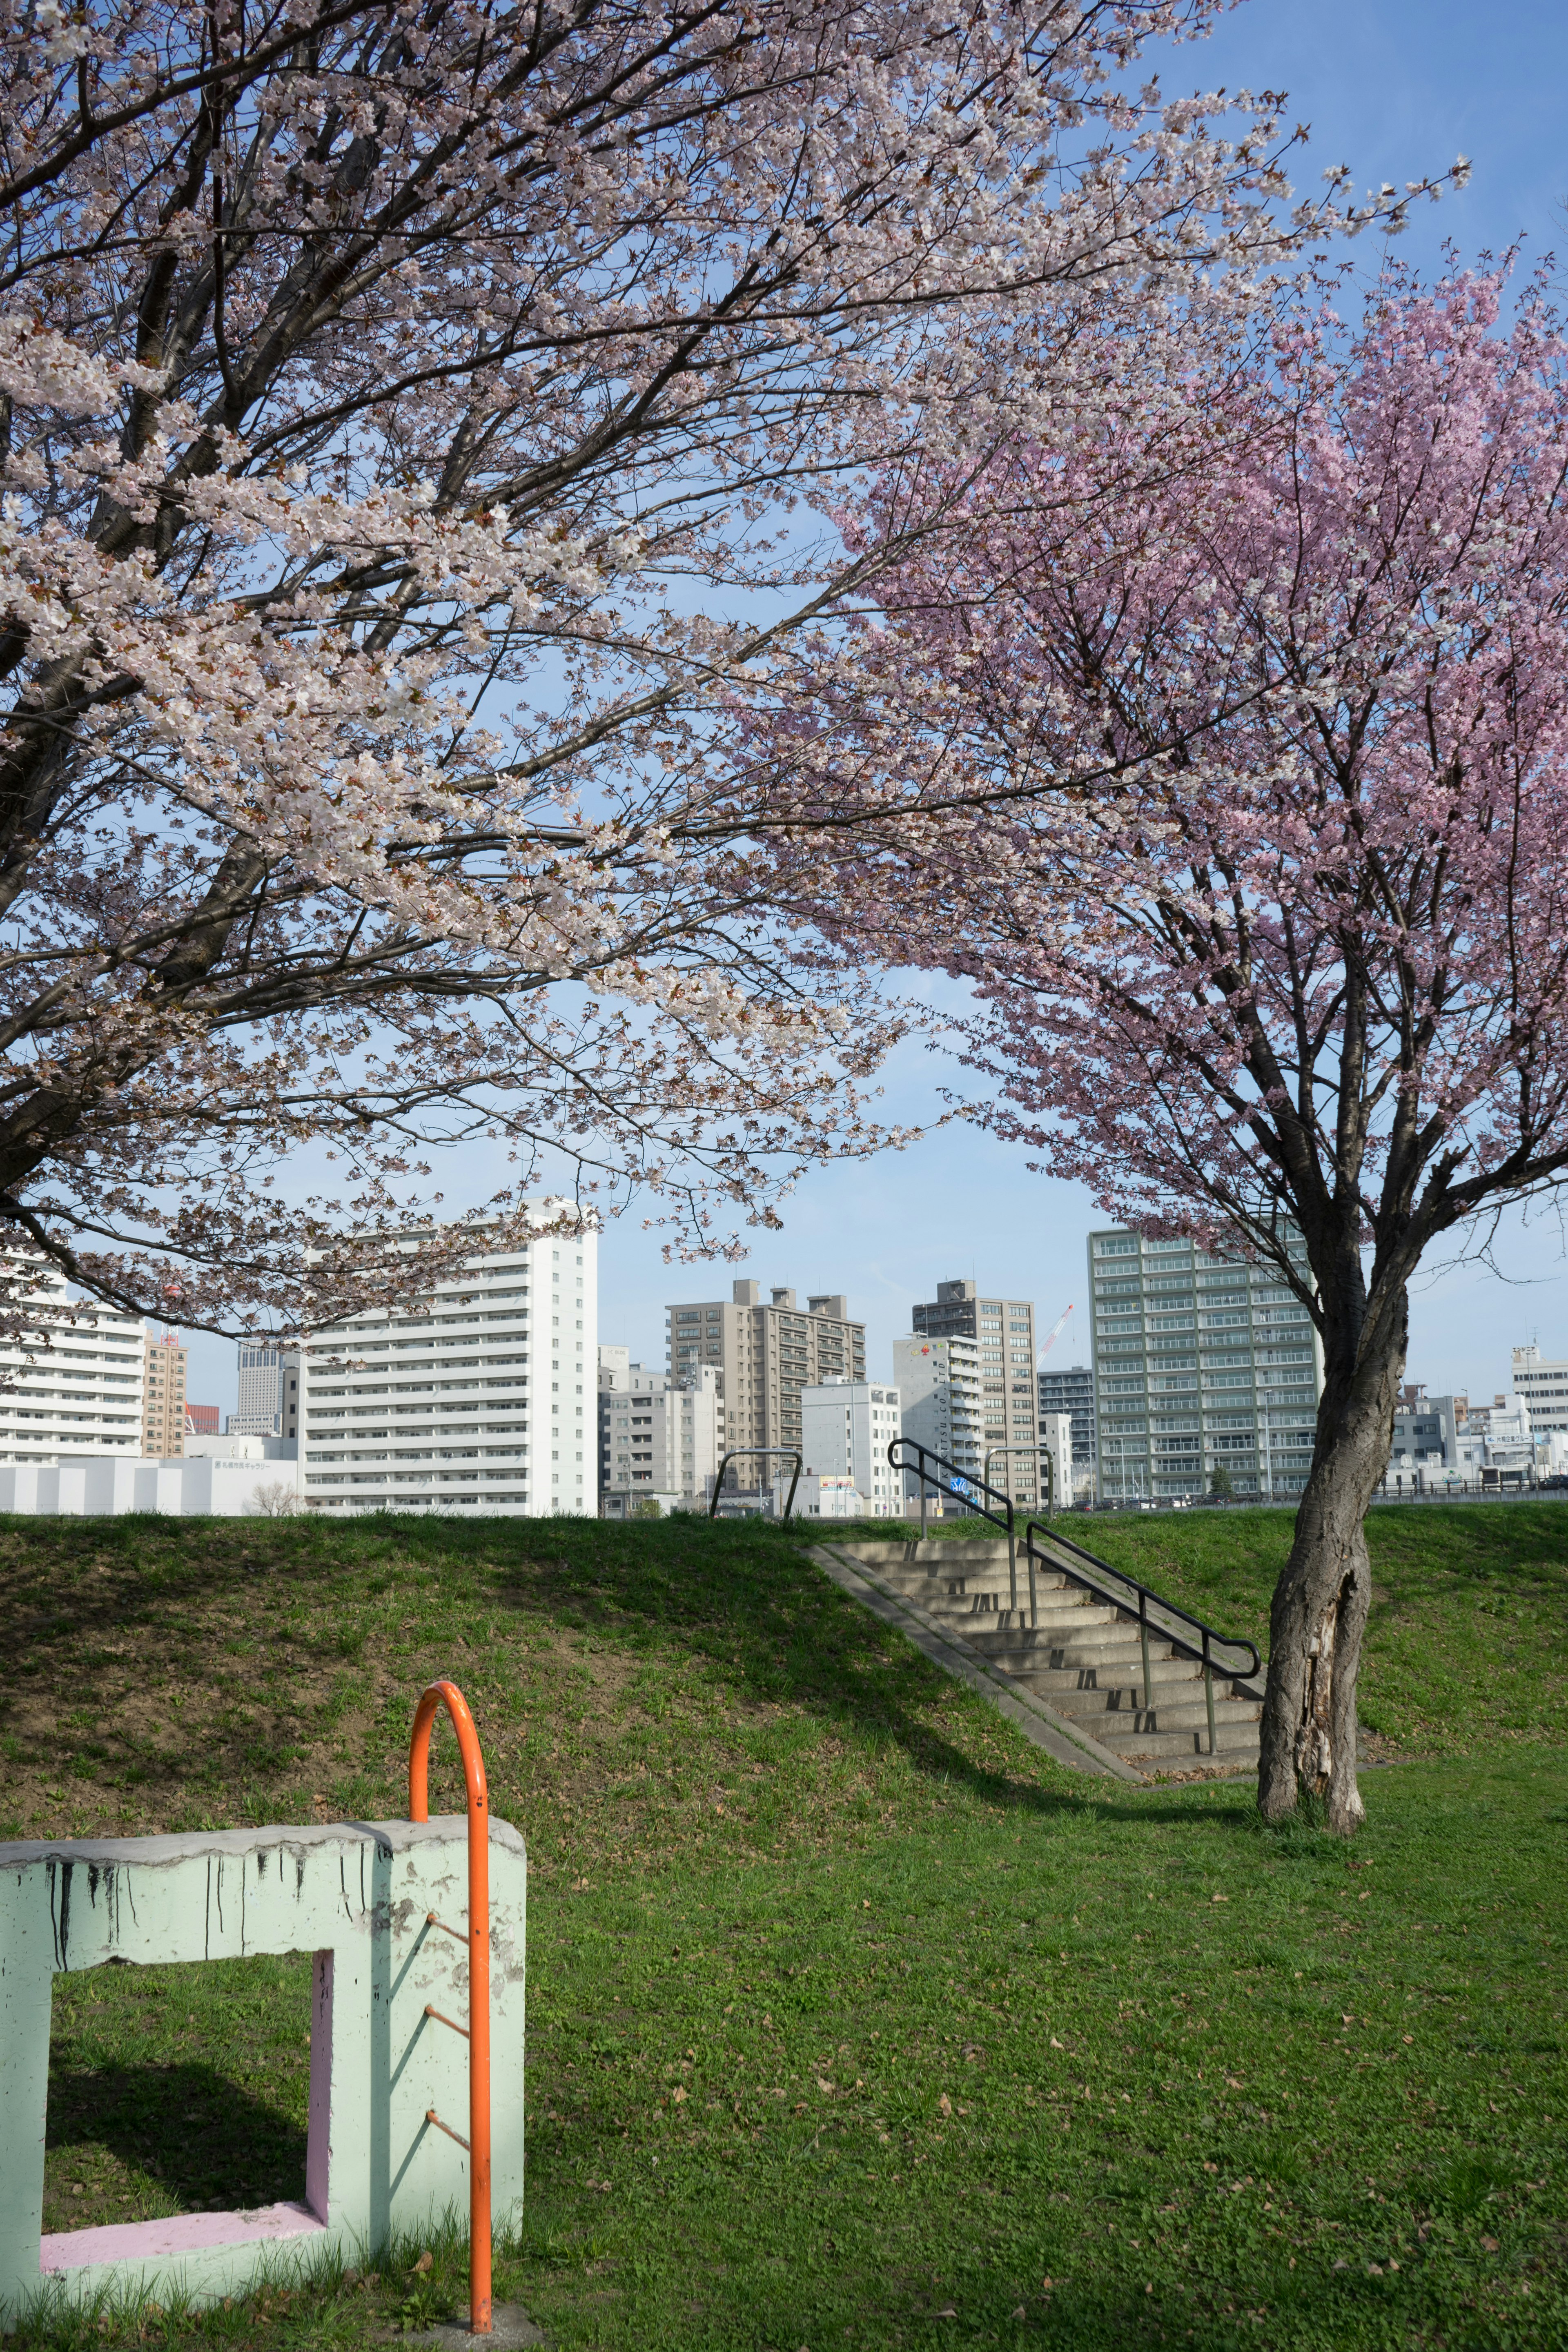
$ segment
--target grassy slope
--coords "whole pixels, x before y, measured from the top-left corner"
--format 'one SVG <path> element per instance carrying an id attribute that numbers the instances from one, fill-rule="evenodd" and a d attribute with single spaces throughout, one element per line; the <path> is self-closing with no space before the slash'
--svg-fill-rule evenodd
<path id="1" fill-rule="evenodd" d="M 525 1828 L 532 1853 L 530 2224 L 498 2283 L 546 2318 L 559 2345 L 740 2347 L 964 2344 L 1556 2345 L 1567 2331 L 1563 1968 L 1568 1782 L 1551 1677 L 1521 1678 L 1542 1703 L 1526 1729 L 1459 1774 L 1418 1765 L 1368 1777 L 1369 1831 L 1350 1855 L 1303 1829 L 1265 1835 L 1236 1789 L 1140 1794 L 1071 1780 L 845 1601 L 768 1529 L 721 1527 L 59 1524 L 8 1530 L 0 1606 L 25 1632 L 5 1723 L 10 1833 L 399 1811 L 401 1752 L 415 1689 L 431 1671 L 452 1670 L 477 1705 L 500 1810 Z M 270 1980 L 209 1970 L 108 1972 L 58 1987 L 50 2212 L 73 2221 L 271 2193 L 300 2159 L 305 2090 L 301 1988 L 276 1963 Z M 1403 1600 L 1373 1626 L 1369 1683 L 1406 1608 L 1419 1632 L 1401 1636 L 1411 1727 L 1436 1743 L 1455 1710 L 1434 1701 L 1519 1585 L 1540 1614 L 1563 1595 L 1553 1513 L 1412 1513 L 1375 1531 L 1378 1573 Z M 391 2277 L 208 2317 L 216 2342 L 350 2346 L 461 2289 L 461 2251 L 441 2245 L 424 2282 Z M 1227 1624 L 1255 1602 L 1273 1515 L 1096 1524 L 1097 1547 L 1131 1566 L 1161 1560 Z M 1474 1527 L 1489 1549 L 1471 1586 L 1458 1537 Z"/>

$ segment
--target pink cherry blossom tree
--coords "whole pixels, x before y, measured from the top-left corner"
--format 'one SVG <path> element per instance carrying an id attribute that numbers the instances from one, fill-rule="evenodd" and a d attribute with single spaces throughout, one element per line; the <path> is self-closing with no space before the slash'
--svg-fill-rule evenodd
<path id="1" fill-rule="evenodd" d="M 688 8 L 579 0 L 514 12 L 487 0 L 0 0 L 1 668 L 11 700 L 0 719 L 0 1218 L 102 1296 L 200 1322 L 333 1309 L 384 1270 L 386 1229 L 435 1208 L 419 1172 L 432 1142 L 506 1142 L 521 1187 L 563 1152 L 588 1186 L 662 1188 L 689 1246 L 718 1246 L 721 1213 L 763 1216 L 790 1167 L 875 1142 L 858 1089 L 892 1031 L 849 960 L 801 952 L 752 860 L 761 801 L 718 721 L 887 551 L 845 549 L 823 518 L 836 481 L 904 448 L 972 473 L 1018 415 L 1085 415 L 1103 382 L 1079 363 L 1111 320 L 1141 322 L 1125 363 L 1152 383 L 1209 315 L 1247 298 L 1238 275 L 1344 211 L 1340 199 L 1287 215 L 1272 101 L 1246 107 L 1227 144 L 1207 104 L 1122 87 L 1145 35 L 1202 30 L 1217 0 L 1006 0 L 954 12 L 930 0 L 718 0 Z M 338 1156 L 345 1184 L 305 1220 L 270 1204 L 278 1163 L 309 1147 Z"/>
<path id="2" fill-rule="evenodd" d="M 838 914 L 888 960 L 941 967 L 971 982 L 983 1007 L 967 1029 L 970 1061 L 997 1083 L 989 1121 L 1134 1226 L 1270 1265 L 1316 1323 L 1325 1377 L 1310 1469 L 1273 1606 L 1259 1804 L 1272 1819 L 1314 1790 L 1342 1833 L 1358 1822 L 1355 1689 L 1371 1589 L 1363 1520 L 1387 1465 L 1416 1270 L 1500 1208 L 1560 1188 L 1568 1171 L 1568 347 L 1539 284 L 1503 319 L 1503 274 L 1455 275 L 1432 289 L 1386 273 L 1349 330 L 1328 309 L 1288 319 L 1267 351 L 1219 381 L 1192 380 L 1181 431 L 1161 412 L 1159 464 L 1136 396 L 1068 456 L 1020 443 L 973 497 L 974 530 L 883 583 L 884 613 L 862 647 L 863 692 L 824 724 L 799 711 L 786 790 L 804 809 L 829 778 L 864 819 Z M 871 820 L 881 825 L 882 871 L 867 862 Z"/>

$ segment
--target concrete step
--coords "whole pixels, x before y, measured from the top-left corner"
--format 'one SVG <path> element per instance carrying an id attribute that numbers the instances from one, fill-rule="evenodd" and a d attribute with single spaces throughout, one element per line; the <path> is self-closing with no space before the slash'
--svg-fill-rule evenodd
<path id="1" fill-rule="evenodd" d="M 1206 1759 L 1208 1752 L 1206 1723 L 1185 1729 L 1142 1731 L 1097 1719 L 1092 1736 L 1102 1746 L 1135 1763 Z M 1259 1727 L 1254 1720 L 1234 1726 L 1216 1716 L 1215 1753 L 1232 1763 L 1256 1761 L 1260 1752 Z"/>
<path id="2" fill-rule="evenodd" d="M 900 1543 L 866 1539 L 838 1543 L 837 1549 L 880 1572 L 887 1569 L 913 1562 L 930 1562 L 963 1573 L 966 1566 L 979 1568 L 996 1559 L 1005 1565 L 1009 1550 L 1005 1534 L 995 1538 L 952 1540 L 910 1540 Z"/>
<path id="3" fill-rule="evenodd" d="M 1196 1696 L 1173 1700 L 1156 1696 L 1155 1706 L 1146 1711 L 1131 1694 L 1121 1694 L 1121 1705 L 1103 1705 L 1105 1695 L 1081 1691 L 1049 1697 L 1057 1712 L 1083 1723 L 1098 1737 L 1130 1727 L 1140 1733 L 1187 1730 L 1202 1727 L 1206 1730 L 1207 1710 L 1200 1687 Z M 1261 1706 L 1220 1696 L 1216 1691 L 1215 1707 L 1216 1736 L 1223 1726 L 1243 1722 L 1256 1727 L 1261 1720 Z"/>
<path id="4" fill-rule="evenodd" d="M 952 1618 L 952 1622 L 972 1621 L 984 1629 L 994 1627 L 1001 1617 L 1018 1633 L 1051 1633 L 1058 1628 L 1068 1630 L 1076 1625 L 1114 1625 L 1121 1612 L 1105 1601 L 1079 1601 L 1068 1592 L 1042 1593 L 1033 1617 L 1027 1595 L 1018 1594 L 1018 1612 L 1008 1608 L 1006 1591 L 1001 1592 L 932 1592 L 922 1599 L 918 1594 L 901 1595 L 934 1618 Z"/>
<path id="5" fill-rule="evenodd" d="M 944 1571 L 931 1570 L 922 1564 L 881 1566 L 865 1563 L 887 1588 L 916 1599 L 931 1592 L 1009 1592 L 1013 1586 L 1005 1560 L 973 1570 Z M 1036 1570 L 1036 1592 L 1068 1590 L 1083 1591 L 1082 1587 L 1072 1583 L 1062 1571 Z M 1028 1580 L 1026 1565 L 1020 1563 L 1016 1581 L 1021 1601 L 1027 1599 Z"/>
<path id="6" fill-rule="evenodd" d="M 1013 1680 L 1058 1704 L 1063 1696 L 1079 1692 L 1108 1706 L 1129 1705 L 1133 1693 L 1142 1705 L 1144 1685 L 1141 1660 L 1135 1658 L 1118 1670 L 1053 1667 L 1036 1660 L 1016 1663 L 992 1658 Z M 1156 1705 L 1166 1696 L 1173 1699 L 1202 1686 L 1201 1675 L 1183 1660 L 1151 1660 L 1149 1681 L 1151 1696 Z M 1228 1695 L 1232 1686 L 1216 1678 L 1215 1689 Z"/>

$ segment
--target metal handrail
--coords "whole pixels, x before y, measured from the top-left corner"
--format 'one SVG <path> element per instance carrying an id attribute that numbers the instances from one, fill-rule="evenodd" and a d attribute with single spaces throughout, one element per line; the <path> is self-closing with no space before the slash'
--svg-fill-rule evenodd
<path id="1" fill-rule="evenodd" d="M 420 1823 L 428 1820 L 428 1760 L 431 1731 L 438 1708 L 445 1706 L 457 1735 L 465 1775 L 468 1841 L 468 1925 L 464 1941 L 468 1953 L 468 2023 L 467 2028 L 439 2017 L 468 2041 L 469 2135 L 466 2140 L 431 2106 L 425 2120 L 447 2135 L 468 2152 L 470 2171 L 470 2334 L 482 2336 L 492 2333 L 491 2147 L 489 1855 L 489 1817 L 487 1778 L 476 1727 L 463 1693 L 444 1677 L 426 1686 L 418 1703 L 411 1736 L 408 1771 L 410 1820 Z M 426 1925 L 444 1927 L 434 1911 L 426 1916 Z M 440 2016 L 427 2005 L 426 2015 Z"/>
<path id="2" fill-rule="evenodd" d="M 766 1458 L 777 1455 L 786 1455 L 793 1459 L 795 1466 L 782 1523 L 787 1523 L 791 1517 L 803 1465 L 803 1456 L 798 1449 L 785 1446 L 734 1448 L 722 1456 L 716 1475 L 709 1515 L 710 1519 L 716 1519 L 725 1474 L 731 1461 L 742 1458 Z"/>
<path id="3" fill-rule="evenodd" d="M 1261 1658 L 1254 1644 L 1241 1637 L 1229 1637 L 1126 1572 L 1111 1566 L 1045 1523 L 1031 1520 L 1026 1527 L 1024 1538 L 1033 1594 L 1035 1560 L 1059 1570 L 1123 1613 L 1128 1613 L 1127 1599 L 1101 1580 L 1128 1588 L 1136 1598 L 1143 1682 L 1144 1713 L 1152 1712 L 1152 1686 L 1149 1648 L 1149 1602 L 1194 1628 L 1200 1640 L 1194 1644 L 1171 1627 L 1155 1621 L 1155 1633 L 1175 1650 L 1200 1663 L 1204 1671 L 1209 1754 L 1216 1752 L 1211 1643 L 1247 1654 L 1252 1664 L 1237 1670 L 1221 1667 L 1230 1681 L 1243 1674 L 1255 1677 L 1261 1673 Z M 1038 1531 L 1053 1549 L 1050 1552 L 1036 1550 L 1034 1538 Z"/>
<path id="4" fill-rule="evenodd" d="M 887 1450 L 888 1464 L 895 1470 L 912 1471 L 920 1477 L 921 1527 L 922 1541 L 928 1534 L 929 1486 L 971 1507 L 980 1515 L 1003 1528 L 1008 1538 L 1011 1606 L 1015 1613 L 1017 1606 L 1016 1520 L 1013 1498 L 991 1486 L 984 1476 L 977 1477 L 911 1438 L 901 1436 L 889 1441 Z M 910 1448 L 920 1459 L 914 1464 L 899 1459 L 900 1448 Z M 996 1510 L 977 1498 L 978 1488 L 1002 1507 Z M 945 1478 L 935 1474 L 939 1471 L 950 1474 Z M 936 1465 L 936 1472 L 927 1468 L 928 1464 Z"/>
<path id="5" fill-rule="evenodd" d="M 1026 1445 L 993 1445 L 986 1448 L 984 1459 L 984 1475 L 988 1478 L 992 1463 L 997 1456 L 1007 1457 L 1021 1454 L 1037 1458 L 1044 1466 L 1047 1492 L 1045 1513 L 1047 1521 L 1053 1517 L 1055 1507 L 1055 1472 L 1054 1460 L 1048 1449 L 1042 1444 Z"/>

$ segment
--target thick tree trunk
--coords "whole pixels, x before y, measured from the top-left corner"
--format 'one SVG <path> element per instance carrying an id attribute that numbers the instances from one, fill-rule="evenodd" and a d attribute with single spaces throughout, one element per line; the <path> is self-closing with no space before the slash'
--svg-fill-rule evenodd
<path id="1" fill-rule="evenodd" d="M 1303 1790 L 1325 1800 L 1329 1828 L 1351 1835 L 1364 1816 L 1356 1780 L 1356 1696 L 1362 1641 L 1370 1609 L 1371 1583 L 1363 1517 L 1387 1466 L 1398 1387 L 1405 1369 L 1406 1321 L 1403 1298 L 1396 1312 L 1380 1319 L 1379 1341 L 1363 1352 L 1348 1379 L 1336 1381 L 1331 1366 L 1320 1418 L 1313 1466 L 1297 1518 L 1293 1545 L 1272 1599 L 1269 1659 L 1262 1727 L 1258 1805 L 1265 1819 L 1276 1821 L 1293 1811 Z"/>

